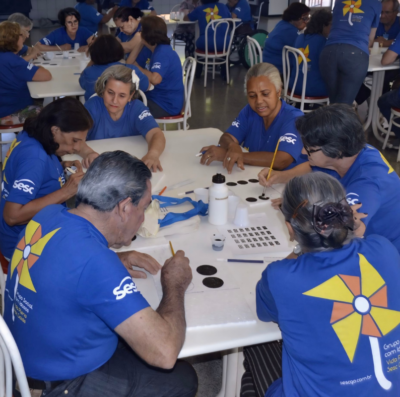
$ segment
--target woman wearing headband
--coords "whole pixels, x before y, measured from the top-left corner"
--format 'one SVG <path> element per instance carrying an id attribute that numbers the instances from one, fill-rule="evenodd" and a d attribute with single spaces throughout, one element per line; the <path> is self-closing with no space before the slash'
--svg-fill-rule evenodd
<path id="1" fill-rule="evenodd" d="M 163 133 L 154 119 L 149 110 L 141 101 L 136 99 L 139 80 L 134 70 L 122 65 L 114 65 L 105 70 L 96 82 L 95 90 L 97 94 L 84 104 L 91 115 L 94 123 L 93 127 L 88 132 L 87 140 L 103 139 L 141 135 L 145 138 L 148 144 L 148 152 L 142 159 L 149 168 L 153 171 L 162 170 L 160 161 L 160 157 L 165 147 L 165 138 Z"/>
<path id="2" fill-rule="evenodd" d="M 395 246 L 385 238 L 377 235 L 371 235 L 363 239 L 355 238 L 353 231 L 355 227 L 352 211 L 345 198 L 346 193 L 339 181 L 321 171 L 293 178 L 288 182 L 284 191 L 281 209 L 291 238 L 299 243 L 291 257 L 268 264 L 256 289 L 257 315 L 261 321 L 278 323 L 284 343 L 274 342 L 244 348 L 246 372 L 243 377 L 241 395 L 276 397 L 305 396 L 309 397 L 326 396 L 396 396 L 400 394 L 400 371 L 389 371 L 390 355 L 385 355 L 393 342 L 400 340 L 400 291 L 397 283 L 400 278 L 400 256 Z"/>

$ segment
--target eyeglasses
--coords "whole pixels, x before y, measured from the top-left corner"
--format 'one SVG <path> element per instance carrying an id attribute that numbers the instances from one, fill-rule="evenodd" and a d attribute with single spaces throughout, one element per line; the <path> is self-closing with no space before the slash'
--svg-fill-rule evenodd
<path id="1" fill-rule="evenodd" d="M 382 11 L 381 14 L 384 14 L 389 15 L 393 13 L 395 11 Z"/>
<path id="2" fill-rule="evenodd" d="M 65 23 L 71 26 L 78 25 L 79 23 L 79 21 L 77 20 L 73 21 L 68 21 Z"/>
<path id="3" fill-rule="evenodd" d="M 310 155 L 314 153 L 322 150 L 322 148 L 316 149 L 310 149 L 306 146 L 304 146 L 305 151 L 306 151 L 308 156 L 312 156 Z"/>
<path id="4" fill-rule="evenodd" d="M 309 22 L 311 18 L 310 15 L 308 16 L 300 18 L 305 22 L 307 22 L 305 23 Z"/>

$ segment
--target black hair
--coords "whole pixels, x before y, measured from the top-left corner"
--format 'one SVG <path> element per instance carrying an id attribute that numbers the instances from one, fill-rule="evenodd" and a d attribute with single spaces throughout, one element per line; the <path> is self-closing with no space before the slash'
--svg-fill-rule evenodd
<path id="1" fill-rule="evenodd" d="M 37 116 L 26 119 L 24 125 L 24 129 L 30 137 L 34 138 L 41 143 L 46 153 L 50 155 L 55 154 L 59 146 L 54 140 L 51 128 L 55 126 L 65 133 L 88 130 L 93 126 L 93 122 L 89 112 L 79 100 L 71 97 L 66 97 L 52 102 L 44 108 Z"/>
<path id="2" fill-rule="evenodd" d="M 203 4 L 217 3 L 220 1 L 218 0 L 201 0 L 202 5 Z"/>
<path id="3" fill-rule="evenodd" d="M 329 25 L 332 20 L 332 15 L 331 11 L 325 9 L 321 9 L 313 13 L 310 20 L 304 33 L 306 35 L 318 34 L 322 34 L 323 30 L 324 27 Z"/>
<path id="4" fill-rule="evenodd" d="M 114 35 L 100 35 L 89 48 L 89 53 L 93 64 L 98 65 L 105 65 L 111 63 L 117 62 L 124 58 L 124 50 L 121 44 Z"/>
<path id="5" fill-rule="evenodd" d="M 129 17 L 130 16 L 136 20 L 143 17 L 143 13 L 139 8 L 131 7 L 122 7 L 118 9 L 117 10 L 113 17 L 114 20 L 119 19 L 123 22 L 124 22 L 128 21 Z"/>
<path id="6" fill-rule="evenodd" d="M 327 106 L 321 107 L 312 112 L 300 117 L 296 121 L 296 127 L 301 136 L 304 147 L 321 147 L 324 155 L 331 158 L 336 158 L 351 157 L 357 154 L 364 148 L 366 141 L 363 126 L 356 113 L 351 106 L 344 104 L 335 104 Z"/>
<path id="7" fill-rule="evenodd" d="M 289 22 L 293 21 L 297 21 L 301 18 L 303 14 L 308 13 L 310 12 L 310 8 L 305 5 L 305 4 L 296 2 L 289 5 L 289 7 L 285 9 L 282 18 L 282 20 Z"/>
<path id="8" fill-rule="evenodd" d="M 70 7 L 69 8 L 65 8 L 59 11 L 58 16 L 59 23 L 63 26 L 65 26 L 67 16 L 73 16 L 80 22 L 81 17 L 79 12 L 75 9 Z"/>

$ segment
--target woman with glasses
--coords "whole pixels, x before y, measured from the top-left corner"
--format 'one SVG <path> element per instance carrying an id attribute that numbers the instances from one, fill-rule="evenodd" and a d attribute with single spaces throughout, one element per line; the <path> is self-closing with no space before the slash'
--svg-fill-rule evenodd
<path id="1" fill-rule="evenodd" d="M 331 104 L 336 103 L 344 103 L 352 105 L 363 82 L 367 73 L 369 61 L 369 47 L 372 47 L 379 22 L 382 6 L 380 0 L 365 0 L 354 2 L 349 2 L 340 0 L 336 0 L 333 12 L 333 18 L 331 30 L 326 46 L 322 52 L 319 60 L 321 73 L 327 87 Z"/>
<path id="2" fill-rule="evenodd" d="M 66 8 L 59 11 L 58 16 L 58 20 L 63 27 L 57 29 L 53 31 L 48 35 L 39 41 L 35 46 L 42 51 L 54 51 L 74 49 L 74 44 L 79 44 L 78 52 L 84 52 L 88 49 L 88 44 L 92 42 L 93 38 L 92 34 L 88 29 L 79 26 L 81 16 L 78 11 L 73 8 Z"/>
<path id="3" fill-rule="evenodd" d="M 336 104 L 322 107 L 296 120 L 296 127 L 300 134 L 309 161 L 287 171 L 282 172 L 272 171 L 271 177 L 266 181 L 269 169 L 262 170 L 259 174 L 260 183 L 264 186 L 270 186 L 276 183 L 287 183 L 292 177 L 316 171 L 320 171 L 330 174 L 340 181 L 346 190 L 348 203 L 358 210 L 361 206 L 359 217 L 365 216 L 360 227 L 357 231 L 358 236 L 380 234 L 392 242 L 400 252 L 400 230 L 397 226 L 400 222 L 400 179 L 389 163 L 378 150 L 366 144 L 363 127 L 356 113 L 350 106 L 342 104 Z"/>
<path id="4" fill-rule="evenodd" d="M 251 346 L 243 348 L 245 373 L 242 379 L 241 396 L 265 397 L 380 396 L 394 397 L 400 395 L 400 374 L 396 365 L 398 353 L 394 347 L 400 338 L 400 291 L 398 287 L 400 276 L 400 256 L 394 245 L 386 238 L 375 233 L 363 239 L 354 237 L 359 220 L 353 218 L 352 208 L 346 203 L 344 187 L 334 178 L 321 172 L 296 177 L 287 183 L 284 191 L 281 208 L 290 237 L 298 242 L 294 253 L 285 259 L 270 263 L 264 271 L 256 289 L 256 305 L 258 318 L 262 321 L 278 323 L 283 341 Z"/>
<path id="5" fill-rule="evenodd" d="M 310 19 L 310 8 L 301 3 L 292 3 L 284 12 L 281 20 L 275 27 L 271 33 L 270 33 L 265 42 L 263 52 L 263 62 L 270 63 L 277 67 L 280 73 L 283 74 L 282 55 L 283 47 L 287 45 L 293 47 L 294 46 L 299 33 L 301 31 L 305 28 Z"/>
<path id="6" fill-rule="evenodd" d="M 295 120 L 304 114 L 280 99 L 282 87 L 282 82 L 278 69 L 273 65 L 266 63 L 261 63 L 251 67 L 247 73 L 245 83 L 247 90 L 248 105 L 243 109 L 233 123 L 221 137 L 218 146 L 213 145 L 201 148 L 200 152 L 204 153 L 201 159 L 201 164 L 209 165 L 214 161 L 222 161 L 229 174 L 236 163 L 239 168 L 244 169 L 244 165 L 265 166 L 270 166 L 276 149 L 279 144 L 274 163 L 274 169 L 282 170 L 292 168 L 305 160 L 301 154 L 303 144 L 295 127 Z"/>

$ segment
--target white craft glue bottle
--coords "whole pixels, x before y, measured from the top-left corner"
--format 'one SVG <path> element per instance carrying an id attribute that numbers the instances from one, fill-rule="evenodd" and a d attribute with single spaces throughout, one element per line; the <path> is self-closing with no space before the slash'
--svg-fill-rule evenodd
<path id="1" fill-rule="evenodd" d="M 223 225 L 227 223 L 228 213 L 228 196 L 229 192 L 225 182 L 225 177 L 221 174 L 217 174 L 213 176 L 212 181 L 213 183 L 209 190 L 209 211 L 208 219 L 210 224 L 217 225 Z"/>

